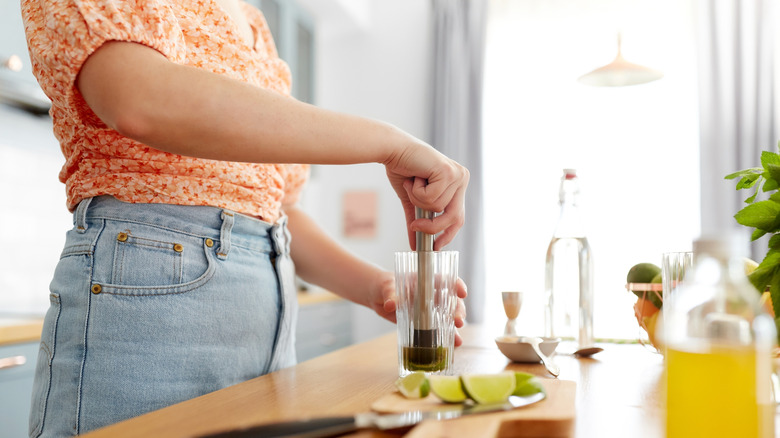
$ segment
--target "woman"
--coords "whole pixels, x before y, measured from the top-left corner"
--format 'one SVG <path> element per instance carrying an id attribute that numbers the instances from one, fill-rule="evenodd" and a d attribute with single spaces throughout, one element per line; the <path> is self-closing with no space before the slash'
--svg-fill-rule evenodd
<path id="1" fill-rule="evenodd" d="M 353 256 L 335 243 L 295 204 L 311 164 L 382 163 L 405 211 L 410 244 L 415 231 L 438 234 L 437 250 L 451 241 L 463 222 L 468 171 L 421 141 L 392 126 L 372 120 L 323 110 L 290 98 L 290 71 L 278 57 L 262 13 L 238 0 L 22 0 L 22 10 L 34 72 L 51 101 L 54 130 L 67 160 L 60 175 L 75 219 L 51 285 L 51 306 L 44 323 L 30 419 L 30 436 L 76 435 L 294 364 L 294 326 L 296 315 L 294 275 L 333 291 L 394 321 L 395 302 L 393 275 Z M 414 206 L 442 213 L 432 220 L 414 219 Z M 459 298 L 466 298 L 465 285 L 459 284 Z M 455 325 L 463 325 L 462 305 Z"/>

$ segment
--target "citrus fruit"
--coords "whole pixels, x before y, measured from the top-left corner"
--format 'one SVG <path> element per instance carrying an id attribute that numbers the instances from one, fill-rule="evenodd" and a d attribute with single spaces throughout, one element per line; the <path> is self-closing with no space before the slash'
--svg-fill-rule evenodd
<path id="1" fill-rule="evenodd" d="M 749 258 L 745 257 L 744 258 L 744 269 L 745 275 L 749 275 L 758 268 L 759 264 L 759 263 Z"/>
<path id="2" fill-rule="evenodd" d="M 539 378 L 531 374 L 523 372 L 515 372 L 516 387 L 512 395 L 519 396 L 527 396 L 539 393 L 546 393 L 546 392 Z"/>
<path id="3" fill-rule="evenodd" d="M 467 396 L 463 389 L 460 377 L 456 376 L 431 375 L 429 378 L 431 392 L 443 401 L 450 403 L 459 403 L 466 400 Z"/>
<path id="4" fill-rule="evenodd" d="M 771 298 L 770 292 L 764 292 L 761 294 L 760 303 L 761 305 L 767 313 L 774 317 L 775 315 Z"/>
<path id="5" fill-rule="evenodd" d="M 656 275 L 661 274 L 661 268 L 652 263 L 639 263 L 631 267 L 627 275 L 627 283 L 650 283 Z"/>
<path id="6" fill-rule="evenodd" d="M 404 397 L 415 399 L 427 397 L 430 391 L 430 383 L 424 373 L 420 372 L 414 372 L 412 373 L 400 378 L 396 382 L 396 386 Z"/>
<path id="7" fill-rule="evenodd" d="M 643 318 L 643 323 L 649 339 L 650 343 L 657 348 L 660 346 L 657 342 L 656 331 L 657 322 L 659 315 L 663 312 L 657 312 L 652 315 L 648 317 Z"/>
<path id="8" fill-rule="evenodd" d="M 659 311 L 659 309 L 652 301 L 648 299 L 638 298 L 634 306 L 635 315 L 637 319 L 637 321 L 641 323 L 642 318 L 651 316 Z"/>
<path id="9" fill-rule="evenodd" d="M 499 403 L 507 400 L 510 395 L 512 395 L 516 387 L 516 380 L 514 372 L 503 372 L 494 374 L 471 374 L 461 376 L 461 381 L 465 392 L 471 399 L 480 404 Z"/>

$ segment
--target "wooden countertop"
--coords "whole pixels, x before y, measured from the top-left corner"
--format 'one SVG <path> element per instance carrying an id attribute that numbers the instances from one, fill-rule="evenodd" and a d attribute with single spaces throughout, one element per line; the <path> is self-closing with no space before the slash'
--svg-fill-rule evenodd
<path id="1" fill-rule="evenodd" d="M 368 411 L 372 403 L 395 390 L 394 385 L 397 375 L 396 334 L 390 334 L 367 342 L 351 346 L 280 371 L 125 421 L 85 435 L 92 438 L 109 437 L 115 438 L 144 436 L 189 437 L 268 422 L 336 415 L 345 415 Z M 660 385 L 663 357 L 637 344 L 622 345 L 604 344 L 606 350 L 586 360 L 562 355 L 555 358 L 562 371 L 559 379 L 576 381 L 576 437 L 625 436 L 648 438 L 663 436 Z M 455 351 L 455 373 L 496 372 L 506 369 L 527 371 L 545 378 L 549 378 L 541 364 L 517 364 L 509 362 L 495 347 L 492 335 L 476 324 L 461 330 L 465 344 Z M 397 435 L 372 431 L 363 431 L 349 436 L 358 437 L 388 437 Z"/>
<path id="2" fill-rule="evenodd" d="M 344 300 L 341 297 L 329 291 L 322 289 L 315 289 L 308 291 L 299 291 L 297 295 L 297 299 L 300 306 L 304 306 L 326 302 Z"/>
<path id="3" fill-rule="evenodd" d="M 43 322 L 43 318 L 25 317 L 0 317 L 0 345 L 25 342 L 33 342 L 40 339 Z"/>

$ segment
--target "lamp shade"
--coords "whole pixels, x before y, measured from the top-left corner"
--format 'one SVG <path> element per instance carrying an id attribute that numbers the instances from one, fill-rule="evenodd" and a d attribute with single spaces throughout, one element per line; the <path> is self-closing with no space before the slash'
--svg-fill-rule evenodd
<path id="1" fill-rule="evenodd" d="M 592 86 L 613 87 L 643 84 L 657 80 L 663 77 L 663 73 L 659 71 L 626 61 L 621 54 L 621 38 L 618 34 L 618 50 L 617 55 L 613 61 L 586 74 L 578 78 L 579 82 L 588 85 Z"/>

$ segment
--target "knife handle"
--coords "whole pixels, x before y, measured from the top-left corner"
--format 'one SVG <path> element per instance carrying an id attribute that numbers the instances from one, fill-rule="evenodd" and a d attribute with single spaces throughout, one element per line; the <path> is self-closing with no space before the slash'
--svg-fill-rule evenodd
<path id="1" fill-rule="evenodd" d="M 308 438 L 315 438 L 330 437 L 351 432 L 358 430 L 354 417 L 327 417 L 325 418 L 318 418 L 266 424 L 202 436 L 201 438 L 260 438 L 283 437 Z"/>

